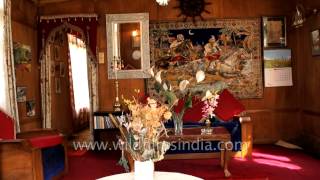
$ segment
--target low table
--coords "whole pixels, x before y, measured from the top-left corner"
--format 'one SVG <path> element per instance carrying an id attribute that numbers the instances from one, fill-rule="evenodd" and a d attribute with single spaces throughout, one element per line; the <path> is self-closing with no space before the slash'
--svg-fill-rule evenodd
<path id="1" fill-rule="evenodd" d="M 161 139 L 167 141 L 171 143 L 178 142 L 192 142 L 213 141 L 219 141 L 220 149 L 220 164 L 224 171 L 225 177 L 230 177 L 231 175 L 230 171 L 228 169 L 228 165 L 230 157 L 231 148 L 228 145 L 228 143 L 231 143 L 231 136 L 229 132 L 223 127 L 213 127 L 212 130 L 213 128 L 212 134 L 201 134 L 201 129 L 204 127 L 199 127 L 195 128 L 184 128 L 183 130 L 183 134 L 181 135 L 175 135 L 173 130 L 169 129 L 168 136 Z"/>
<path id="2" fill-rule="evenodd" d="M 189 175 L 184 174 L 180 173 L 166 172 L 155 172 L 154 175 L 154 180 L 203 180 L 203 179 Z M 134 173 L 122 173 L 124 174 L 120 174 L 109 176 L 103 178 L 97 179 L 100 180 L 134 180 Z"/>

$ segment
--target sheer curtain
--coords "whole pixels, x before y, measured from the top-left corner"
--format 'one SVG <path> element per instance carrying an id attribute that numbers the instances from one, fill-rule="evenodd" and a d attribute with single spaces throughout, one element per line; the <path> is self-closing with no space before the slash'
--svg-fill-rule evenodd
<path id="1" fill-rule="evenodd" d="M 74 107 L 77 115 L 83 110 L 88 111 L 90 107 L 89 89 L 88 80 L 88 75 L 87 54 L 86 46 L 85 44 L 82 40 L 71 34 L 68 34 L 68 40 L 70 56 L 71 66 L 71 70 L 72 82 Z"/>
<path id="2" fill-rule="evenodd" d="M 17 111 L 16 93 L 15 82 L 15 77 L 13 63 L 12 43 L 11 26 L 11 0 L 0 0 L 0 109 L 15 119 L 16 129 L 18 131 L 20 130 L 19 125 L 19 119 Z"/>

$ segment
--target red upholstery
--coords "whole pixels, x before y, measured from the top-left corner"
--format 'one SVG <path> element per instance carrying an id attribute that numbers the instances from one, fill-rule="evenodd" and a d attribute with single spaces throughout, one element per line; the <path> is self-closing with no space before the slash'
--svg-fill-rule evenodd
<path id="1" fill-rule="evenodd" d="M 30 142 L 33 147 L 42 148 L 50 147 L 55 146 L 62 143 L 63 141 L 63 136 L 57 135 L 53 135 L 49 136 L 46 136 L 38 137 L 30 139 L 29 140 Z"/>
<path id="2" fill-rule="evenodd" d="M 195 122 L 195 123 L 202 119 L 202 114 L 203 116 L 202 109 L 203 105 L 204 107 L 204 103 L 200 100 L 202 99 L 194 98 L 192 100 L 192 108 L 187 109 L 183 117 L 184 122 Z M 174 108 L 175 112 L 180 112 L 182 109 L 184 105 L 184 100 L 180 99 L 177 106 Z"/>
<path id="3" fill-rule="evenodd" d="M 220 96 L 218 100 L 218 105 L 216 108 L 214 112 L 215 112 L 216 116 L 222 120 L 226 121 L 232 119 L 233 117 L 234 116 L 239 114 L 246 109 L 244 107 L 228 90 L 224 89 L 220 95 Z"/>
<path id="4" fill-rule="evenodd" d="M 0 139 L 14 139 L 14 120 L 10 117 L 0 110 Z"/>

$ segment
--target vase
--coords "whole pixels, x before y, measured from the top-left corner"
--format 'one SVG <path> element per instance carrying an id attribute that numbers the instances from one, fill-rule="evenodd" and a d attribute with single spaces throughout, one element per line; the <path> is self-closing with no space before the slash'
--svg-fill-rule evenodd
<path id="1" fill-rule="evenodd" d="M 175 135 L 182 135 L 183 133 L 183 120 L 179 118 L 176 118 L 172 121 L 174 121 L 174 127 Z"/>
<path id="2" fill-rule="evenodd" d="M 151 160 L 147 160 L 149 161 L 134 161 L 134 180 L 153 180 L 154 178 L 154 162 Z"/>

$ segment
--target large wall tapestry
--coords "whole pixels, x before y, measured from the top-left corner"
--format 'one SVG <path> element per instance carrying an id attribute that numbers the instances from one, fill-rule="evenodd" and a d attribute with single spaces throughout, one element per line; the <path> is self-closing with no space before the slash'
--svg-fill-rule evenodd
<path id="1" fill-rule="evenodd" d="M 191 22 L 172 22 L 150 23 L 151 64 L 155 67 L 156 71 L 162 70 L 162 79 L 169 81 L 175 91 L 178 87 L 179 82 L 186 79 L 190 81 L 189 88 L 190 92 L 197 92 L 219 87 L 224 87 L 229 89 L 233 94 L 239 98 L 261 98 L 263 93 L 261 61 L 261 28 L 260 19 L 256 18 L 252 19 L 221 19 L 213 21 L 206 21 L 195 24 Z M 198 70 L 203 70 L 207 76 L 204 82 L 197 84 L 195 78 L 193 78 Z M 151 95 L 156 93 L 152 80 L 148 80 L 148 90 Z"/>

